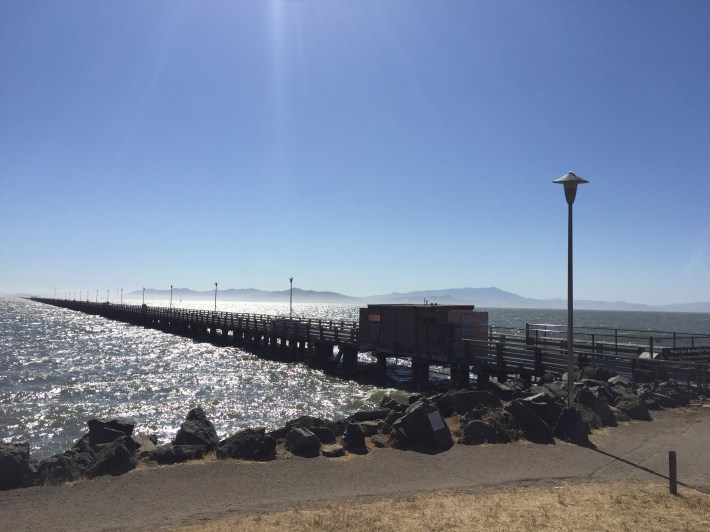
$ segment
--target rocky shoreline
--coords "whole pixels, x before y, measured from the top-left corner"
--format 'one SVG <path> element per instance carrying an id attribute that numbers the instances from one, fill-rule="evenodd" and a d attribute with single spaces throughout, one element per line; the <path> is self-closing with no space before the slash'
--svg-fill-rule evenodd
<path id="1" fill-rule="evenodd" d="M 418 394 L 411 396 L 407 404 L 385 395 L 378 409 L 358 412 L 344 419 L 332 420 L 303 416 L 288 422 L 281 428 L 269 431 L 262 428 L 249 428 L 221 440 L 201 406 L 190 410 L 172 442 L 160 446 L 155 435 L 133 436 L 133 423 L 117 420 L 88 420 L 88 431 L 68 450 L 40 461 L 31 458 L 28 443 L 0 443 L 0 490 L 62 483 L 106 475 L 121 475 L 133 469 L 141 462 L 156 465 L 173 464 L 201 458 L 213 452 L 217 459 L 268 460 L 279 459 L 277 449 L 300 457 L 337 457 L 349 454 L 366 454 L 376 447 L 391 447 L 427 453 L 443 452 L 455 445 L 500 444 L 522 439 L 541 444 L 554 444 L 556 439 L 591 447 L 588 437 L 592 430 L 630 420 L 651 421 L 650 411 L 688 405 L 695 394 L 672 381 L 639 384 L 590 366 L 576 374 L 574 409 L 567 407 L 566 375 L 547 374 L 534 384 L 518 379 L 511 379 L 503 383 L 487 382 L 474 391 L 469 389 L 453 390 L 429 396 Z"/>

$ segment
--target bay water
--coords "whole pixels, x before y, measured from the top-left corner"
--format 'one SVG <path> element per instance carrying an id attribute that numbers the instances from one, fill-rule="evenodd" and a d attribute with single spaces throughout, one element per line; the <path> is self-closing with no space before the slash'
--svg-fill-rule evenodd
<path id="1" fill-rule="evenodd" d="M 69 448 L 87 430 L 86 421 L 92 418 L 126 418 L 136 423 L 135 434 L 156 434 L 162 443 L 171 441 L 189 409 L 201 405 L 222 438 L 247 427 L 275 428 L 296 417 L 306 415 L 337 419 L 359 410 L 376 407 L 383 395 L 398 391 L 343 380 L 302 365 L 268 361 L 234 347 L 219 347 L 160 332 L 18 298 L 0 298 L 0 442 L 29 442 L 33 458 L 41 459 Z M 575 312 L 575 326 L 610 327 L 648 331 L 672 331 L 710 335 L 710 314 L 586 311 Z M 521 328 L 527 323 L 565 324 L 566 314 L 564 310 L 488 309 L 491 326 Z M 339 320 L 358 320 L 358 305 L 294 304 L 294 313 L 300 317 Z M 218 311 L 288 315 L 288 304 L 218 302 Z M 211 310 L 215 302 L 173 301 L 173 306 Z M 168 301 L 145 301 L 148 305 L 168 306 Z"/>

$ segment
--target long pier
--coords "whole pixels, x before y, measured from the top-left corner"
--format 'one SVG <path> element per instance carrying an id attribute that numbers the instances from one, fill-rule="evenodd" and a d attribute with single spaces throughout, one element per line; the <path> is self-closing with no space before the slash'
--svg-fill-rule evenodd
<path id="1" fill-rule="evenodd" d="M 241 348 L 262 356 L 290 362 L 306 361 L 313 365 L 333 370 L 339 365 L 347 375 L 358 367 L 358 353 L 367 350 L 376 359 L 375 379 L 384 382 L 388 360 L 410 359 L 414 384 L 424 388 L 429 382 L 430 366 L 449 367 L 451 382 L 460 387 L 468 386 L 471 373 L 475 374 L 479 383 L 494 377 L 503 381 L 511 375 L 533 381 L 549 371 L 563 373 L 567 367 L 566 341 L 558 331 L 526 326 L 525 330 L 490 327 L 483 339 L 464 339 L 447 348 L 448 355 L 427 358 L 404 352 L 379 351 L 366 343 L 361 345 L 359 321 L 293 318 L 269 315 L 98 302 L 32 297 L 33 301 L 94 315 L 218 345 Z M 577 367 L 593 366 L 637 380 L 672 379 L 698 387 L 708 393 L 710 377 L 710 335 L 651 332 L 646 335 L 605 328 L 575 328 L 574 348 Z M 687 354 L 670 360 L 665 359 L 665 352 Z"/>
<path id="2" fill-rule="evenodd" d="M 219 345 L 243 348 L 262 355 L 267 355 L 287 361 L 299 361 L 308 356 L 325 362 L 332 357 L 336 347 L 345 367 L 354 366 L 358 352 L 358 322 L 343 320 L 303 319 L 259 314 L 224 312 L 168 307 L 157 307 L 145 305 L 118 304 L 34 297 L 30 300 L 127 323 Z"/>

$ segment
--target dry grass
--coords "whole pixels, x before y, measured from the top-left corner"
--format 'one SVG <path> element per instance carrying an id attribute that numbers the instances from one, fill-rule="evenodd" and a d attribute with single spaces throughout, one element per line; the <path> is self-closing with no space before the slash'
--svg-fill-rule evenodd
<path id="1" fill-rule="evenodd" d="M 349 502 L 318 507 L 299 507 L 286 511 L 237 517 L 190 526 L 183 529 L 191 531 L 203 530 L 214 531 L 242 530 L 277 531 L 408 531 L 493 530 L 520 531 L 533 530 L 647 531 L 651 530 L 710 531 L 710 495 L 689 489 L 682 489 L 677 497 L 670 495 L 666 486 L 653 484 L 615 483 L 608 484 L 566 485 L 553 488 L 523 488 L 465 493 L 440 492 L 366 503 Z"/>

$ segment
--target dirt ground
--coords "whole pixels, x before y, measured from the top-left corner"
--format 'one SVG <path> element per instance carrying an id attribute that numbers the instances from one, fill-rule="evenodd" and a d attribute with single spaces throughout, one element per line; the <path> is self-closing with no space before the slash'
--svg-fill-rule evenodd
<path id="1" fill-rule="evenodd" d="M 557 531 L 641 530 L 646 531 L 667 531 L 676 530 L 705 532 L 710 529 L 710 495 L 688 488 L 681 488 L 677 496 L 671 495 L 666 485 L 642 483 L 602 483 L 598 484 L 563 484 L 551 488 L 489 489 L 475 493 L 458 493 L 440 492 L 378 501 L 371 503 L 345 503 L 307 508 L 297 507 L 291 510 L 210 521 L 182 528 L 183 532 L 249 530 L 270 532 L 297 531 L 407 532 L 412 531 L 505 530 L 512 532 L 534 530 Z"/>

